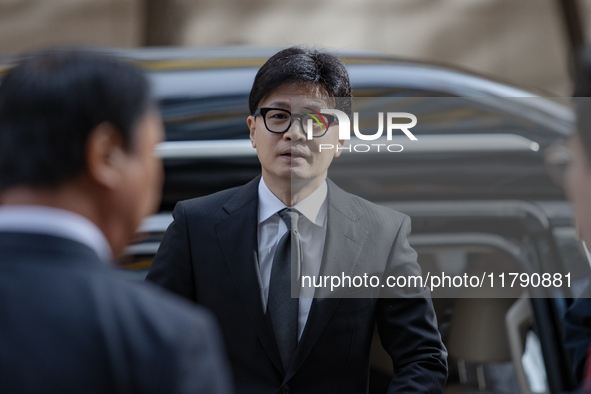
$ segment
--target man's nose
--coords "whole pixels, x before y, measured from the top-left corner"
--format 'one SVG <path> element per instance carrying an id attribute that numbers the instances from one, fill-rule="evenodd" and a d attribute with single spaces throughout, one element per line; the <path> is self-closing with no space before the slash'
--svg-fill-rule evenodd
<path id="1" fill-rule="evenodd" d="M 283 138 L 287 140 L 296 141 L 300 141 L 304 142 L 307 140 L 305 132 L 302 128 L 300 123 L 298 119 L 293 119 L 291 125 L 287 131 L 283 134 Z"/>

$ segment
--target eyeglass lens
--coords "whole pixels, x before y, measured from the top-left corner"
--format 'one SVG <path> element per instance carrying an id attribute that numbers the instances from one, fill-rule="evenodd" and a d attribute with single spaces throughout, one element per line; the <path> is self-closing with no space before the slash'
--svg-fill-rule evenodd
<path id="1" fill-rule="evenodd" d="M 300 125 L 307 136 L 308 135 L 310 128 L 313 136 L 319 136 L 324 134 L 326 130 L 326 125 L 328 125 L 328 119 L 327 117 L 309 112 L 302 114 L 290 114 L 290 112 L 286 110 L 276 109 L 270 109 L 265 116 L 265 124 L 269 131 L 279 133 L 285 132 L 290 126 L 293 118 L 300 118 Z"/>

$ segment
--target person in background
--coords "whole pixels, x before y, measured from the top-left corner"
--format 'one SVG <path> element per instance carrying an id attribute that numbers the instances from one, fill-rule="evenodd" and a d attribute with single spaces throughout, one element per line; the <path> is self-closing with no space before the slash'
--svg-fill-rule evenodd
<path id="1" fill-rule="evenodd" d="M 584 245 L 591 246 L 591 62 L 588 56 L 583 58 L 582 66 L 579 70 L 574 100 L 576 108 L 577 120 L 577 129 L 574 135 L 570 137 L 569 144 L 571 155 L 565 182 L 567 194 L 574 207 L 575 223 L 579 231 L 579 236 Z M 565 348 L 570 359 L 572 368 L 576 381 L 585 392 L 591 391 L 591 360 L 589 356 L 591 331 L 591 289 L 589 285 L 567 311 L 564 318 L 564 338 Z"/>
<path id="2" fill-rule="evenodd" d="M 46 52 L 28 57 L 3 77 L 0 91 L 0 393 L 178 393 L 231 394 L 230 378 L 217 327 L 209 313 L 153 286 L 123 280 L 111 266 L 114 259 L 121 255 L 143 218 L 159 206 L 163 173 L 161 163 L 155 156 L 155 145 L 163 139 L 161 118 L 151 98 L 148 80 L 139 69 L 110 57 L 80 50 Z"/>

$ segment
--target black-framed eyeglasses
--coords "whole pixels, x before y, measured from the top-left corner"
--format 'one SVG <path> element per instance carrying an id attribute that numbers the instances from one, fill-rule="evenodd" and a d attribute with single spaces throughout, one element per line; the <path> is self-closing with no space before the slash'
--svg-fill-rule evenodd
<path id="1" fill-rule="evenodd" d="M 263 107 L 258 109 L 254 112 L 253 116 L 262 115 L 267 131 L 280 134 L 285 132 L 291 127 L 292 119 L 299 118 L 301 128 L 306 136 L 310 134 L 307 132 L 311 129 L 313 138 L 323 137 L 332 123 L 339 122 L 336 116 L 328 114 L 321 114 L 313 109 L 304 107 L 308 112 L 301 114 L 293 114 L 289 111 L 284 109 L 278 108 Z"/>

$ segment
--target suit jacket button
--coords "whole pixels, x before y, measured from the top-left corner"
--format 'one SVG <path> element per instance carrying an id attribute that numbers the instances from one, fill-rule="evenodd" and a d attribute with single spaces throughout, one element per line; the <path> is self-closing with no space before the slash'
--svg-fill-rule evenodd
<path id="1" fill-rule="evenodd" d="M 281 394 L 288 394 L 290 393 L 290 389 L 288 385 L 284 385 L 281 389 Z"/>

